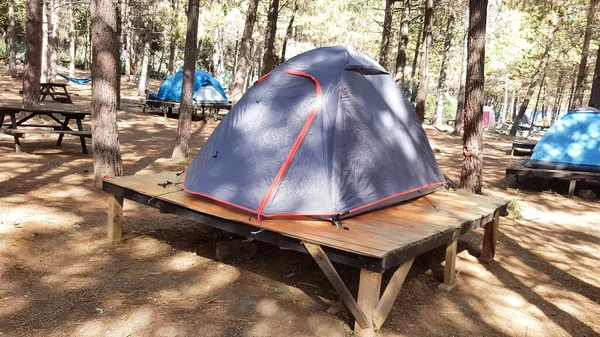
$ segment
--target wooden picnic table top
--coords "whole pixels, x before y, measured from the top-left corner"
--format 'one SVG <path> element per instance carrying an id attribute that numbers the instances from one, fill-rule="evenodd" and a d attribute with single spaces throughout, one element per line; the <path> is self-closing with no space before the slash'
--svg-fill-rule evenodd
<path id="1" fill-rule="evenodd" d="M 32 112 L 38 114 L 59 114 L 67 117 L 76 118 L 84 118 L 91 115 L 90 111 L 83 109 L 79 106 L 74 105 L 70 105 L 66 108 L 67 105 L 61 105 L 59 106 L 55 103 L 40 103 L 40 106 L 36 108 L 25 108 L 16 104 L 14 105 L 0 105 L 0 113 L 9 114 L 15 114 L 21 112 Z"/>
<path id="2" fill-rule="evenodd" d="M 388 259 L 386 265 L 396 265 L 446 243 L 454 238 L 475 228 L 482 227 L 492 220 L 496 212 L 501 212 L 506 208 L 507 201 L 460 191 L 439 190 L 426 196 L 400 204 L 342 220 L 343 227 L 336 227 L 330 222 L 306 217 L 263 219 L 259 225 L 256 218 L 248 213 L 214 201 L 187 193 L 182 189 L 183 175 L 177 176 L 173 171 L 155 174 L 105 178 L 103 182 L 103 189 L 107 192 L 134 200 L 133 195 L 139 194 L 152 198 L 146 202 L 154 201 L 185 208 L 186 210 L 201 213 L 251 226 L 256 230 L 260 228 L 302 241 L 308 241 L 341 251 L 377 259 Z M 164 187 L 159 184 L 169 181 L 174 183 Z"/>

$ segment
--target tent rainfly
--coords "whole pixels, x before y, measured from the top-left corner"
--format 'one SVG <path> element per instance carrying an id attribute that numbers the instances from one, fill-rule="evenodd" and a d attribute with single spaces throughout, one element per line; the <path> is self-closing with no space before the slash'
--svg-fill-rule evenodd
<path id="1" fill-rule="evenodd" d="M 548 130 L 536 145 L 534 149 L 530 162 L 530 166 L 540 168 L 600 172 L 600 110 L 593 108 L 579 108 L 568 113 L 562 117 L 553 125 Z"/>
<path id="2" fill-rule="evenodd" d="M 305 215 L 320 218 L 340 219 L 424 195 L 442 186 L 445 182 L 425 133 L 412 107 L 388 72 L 372 59 L 357 51 L 344 47 L 324 47 L 301 54 L 287 61 L 259 79 L 224 118 L 186 170 L 184 185 L 186 191 L 247 211 L 259 218 Z"/>
<path id="3" fill-rule="evenodd" d="M 209 74 L 201 70 L 196 69 L 194 76 L 194 88 L 193 99 L 195 103 L 203 104 L 228 104 L 228 99 L 223 89 L 217 80 Z M 180 102 L 181 98 L 183 75 L 183 71 L 179 71 L 165 80 L 161 86 L 157 95 L 157 100 L 172 101 Z"/>

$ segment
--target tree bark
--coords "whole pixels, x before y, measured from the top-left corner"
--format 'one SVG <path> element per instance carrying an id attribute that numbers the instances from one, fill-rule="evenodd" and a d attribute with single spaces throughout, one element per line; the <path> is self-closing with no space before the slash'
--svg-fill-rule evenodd
<path id="1" fill-rule="evenodd" d="M 48 62 L 47 63 L 48 43 L 48 22 L 47 18 L 48 12 L 48 3 L 44 0 L 43 1 L 42 32 L 43 36 L 42 41 L 42 57 L 40 81 L 43 83 L 47 82 Z"/>
<path id="2" fill-rule="evenodd" d="M 419 57 L 419 53 L 421 52 L 421 43 L 422 41 L 421 37 L 423 32 L 422 25 L 421 25 L 420 29 L 419 29 L 417 38 L 416 43 L 414 56 L 412 62 L 411 74 L 409 90 L 410 101 L 413 103 L 415 102 L 415 95 L 413 95 L 414 89 L 414 80 Z"/>
<path id="3" fill-rule="evenodd" d="M 48 42 L 46 58 L 47 58 L 47 71 L 46 76 L 47 78 L 47 82 L 53 83 L 56 82 L 57 64 L 58 42 L 59 44 L 58 29 L 59 23 L 58 4 L 58 0 L 47 0 L 47 7 L 48 35 L 47 40 Z"/>
<path id="4" fill-rule="evenodd" d="M 451 48 L 454 31 L 453 24 L 454 26 L 454 17 L 451 13 L 448 17 L 443 53 L 442 57 L 442 61 L 440 69 L 440 74 L 438 80 L 436 110 L 435 123 L 437 127 L 442 127 L 443 111 L 443 101 L 446 89 L 445 87 L 446 73 L 446 68 Z"/>
<path id="5" fill-rule="evenodd" d="M 128 0 L 122 0 L 121 5 L 121 25 L 122 29 L 121 34 L 121 47 L 123 62 L 123 70 L 120 72 L 126 76 L 130 76 L 130 60 L 129 45 L 131 42 L 129 39 L 129 31 L 128 33 L 129 25 L 129 10 L 130 12 Z"/>
<path id="6" fill-rule="evenodd" d="M 540 85 L 537 96 L 536 101 L 531 117 L 531 119 L 529 127 L 529 133 L 533 129 L 537 115 L 537 111 L 540 100 L 540 98 L 543 88 L 544 90 L 544 85 L 546 76 L 546 72 L 544 72 Z M 542 104 L 542 113 L 543 111 L 543 102 Z"/>
<path id="7" fill-rule="evenodd" d="M 469 0 L 469 9 L 468 48 L 468 56 L 466 75 L 465 109 L 463 143 L 463 158 L 461 172 L 460 187 L 478 194 L 482 194 L 483 142 L 483 125 L 482 121 L 484 97 L 485 41 L 488 0 Z"/>
<path id="8" fill-rule="evenodd" d="M 279 0 L 271 0 L 268 15 L 267 29 L 265 38 L 264 51 L 261 71 L 263 75 L 271 71 L 275 66 L 275 59 L 274 44 L 276 35 L 277 25 L 277 20 L 279 12 Z"/>
<path id="9" fill-rule="evenodd" d="M 28 42 L 26 51 L 23 81 L 23 105 L 27 108 L 38 107 L 40 99 L 40 84 L 42 68 L 42 55 L 43 33 L 42 27 L 43 23 L 43 0 L 29 0 L 27 3 L 27 12 L 26 37 Z"/>
<path id="10" fill-rule="evenodd" d="M 76 46 L 76 34 L 75 29 L 74 20 L 69 20 L 69 49 L 70 53 L 69 66 L 69 76 L 74 77 L 75 75 L 75 68 Z M 74 18 L 73 7 L 73 0 L 69 0 L 68 14 L 70 18 Z"/>
<path id="11" fill-rule="evenodd" d="M 179 161 L 189 157 L 191 145 L 191 131 L 193 107 L 193 100 L 195 65 L 197 54 L 197 42 L 199 11 L 199 0 L 189 0 L 188 11 L 187 15 L 188 19 L 186 37 L 184 58 L 182 91 L 177 133 L 176 142 L 172 156 L 172 160 Z"/>
<path id="12" fill-rule="evenodd" d="M 138 96 L 145 97 L 145 91 L 147 86 L 148 78 L 149 63 L 150 63 L 151 44 L 153 36 L 152 33 L 152 21 L 153 9 L 154 8 L 150 7 L 148 21 L 145 33 L 142 62 L 140 75 L 138 87 Z"/>
<path id="13" fill-rule="evenodd" d="M 17 77 L 16 56 L 16 36 L 15 31 L 14 8 L 14 0 L 8 0 L 8 15 L 9 21 L 8 36 L 9 40 L 8 44 L 9 50 L 9 73 L 12 79 Z"/>
<path id="14" fill-rule="evenodd" d="M 169 76 L 175 73 L 176 51 L 177 51 L 176 46 L 178 39 L 179 35 L 178 33 L 177 26 L 179 19 L 178 0 L 172 0 L 173 17 L 170 26 L 171 26 L 170 41 L 169 49 L 168 74 Z"/>
<path id="15" fill-rule="evenodd" d="M 428 64 L 432 38 L 433 14 L 433 0 L 425 0 L 424 24 L 423 27 L 423 50 L 420 71 L 420 77 L 416 103 L 416 113 L 420 121 L 423 122 L 425 113 L 425 104 L 427 93 L 428 69 Z"/>
<path id="16" fill-rule="evenodd" d="M 256 13 L 258 5 L 258 0 L 250 0 L 247 12 L 244 30 L 242 36 L 237 66 L 235 70 L 234 81 L 231 94 L 233 105 L 242 97 L 246 78 L 246 74 L 249 66 L 252 48 L 252 36 L 255 20 L 256 22 Z"/>
<path id="17" fill-rule="evenodd" d="M 119 68 L 119 41 L 117 17 L 117 2 L 113 0 L 91 0 L 91 7 L 92 57 L 92 75 L 94 79 L 92 86 L 91 108 L 92 112 L 92 138 L 94 170 L 96 183 L 100 186 L 101 180 L 104 176 L 122 176 L 122 161 L 120 151 L 117 117 L 117 92 L 118 80 L 115 69 Z"/>
<path id="18" fill-rule="evenodd" d="M 549 35 L 548 36 L 546 46 L 540 63 L 535 73 L 521 104 L 516 118 L 513 122 L 513 124 L 509 134 L 512 136 L 516 136 L 519 126 L 520 122 L 525 114 L 528 105 L 535 89 L 543 74 L 545 74 L 548 63 L 550 51 L 555 38 L 556 32 L 559 26 L 557 25 L 552 27 Z"/>
<path id="19" fill-rule="evenodd" d="M 403 0 L 403 5 L 401 17 L 401 27 L 399 35 L 399 39 L 397 56 L 396 60 L 395 79 L 400 88 L 404 90 L 405 75 L 406 61 L 406 53 L 409 37 L 410 4 L 410 0 Z"/>
<path id="20" fill-rule="evenodd" d="M 503 124 L 506 123 L 506 113 L 508 109 L 508 100 L 509 80 L 509 76 L 508 71 L 505 76 L 504 100 L 501 115 L 501 121 Z"/>
<path id="21" fill-rule="evenodd" d="M 117 47 L 118 55 L 117 59 L 118 61 L 117 65 L 114 69 L 117 80 L 116 87 L 116 109 L 120 111 L 121 87 L 121 76 L 122 70 L 121 63 L 122 41 L 123 32 L 122 27 L 122 3 L 128 0 L 113 0 L 116 1 L 116 9 L 117 43 Z"/>
<path id="22" fill-rule="evenodd" d="M 555 122 L 559 112 L 562 96 L 564 89 L 564 71 L 560 70 L 558 78 L 556 88 L 556 92 L 554 101 L 552 105 L 552 117 L 549 121 L 552 125 Z"/>
<path id="23" fill-rule="evenodd" d="M 463 120 L 465 97 L 465 91 L 466 73 L 468 49 L 467 50 L 468 42 L 468 27 L 464 34 L 463 45 L 463 50 L 460 75 L 460 82 L 458 95 L 457 100 L 457 109 L 455 115 L 455 121 L 453 135 L 459 135 L 463 127 Z"/>
<path id="24" fill-rule="evenodd" d="M 589 102 L 589 106 L 595 108 L 600 109 L 600 49 L 599 47 L 597 54 L 595 68 L 594 77 L 593 77 L 591 93 Z"/>
<path id="25" fill-rule="evenodd" d="M 286 34 L 284 38 L 282 47 L 281 56 L 281 63 L 285 62 L 286 58 L 285 59 L 286 54 L 287 44 L 289 40 L 292 36 L 293 25 L 296 13 L 297 13 L 298 7 L 298 0 L 295 0 L 293 3 L 292 12 L 289 23 L 286 30 Z"/>
<path id="26" fill-rule="evenodd" d="M 583 44 L 577 79 L 575 87 L 574 95 L 573 108 L 577 108 L 581 107 L 583 103 L 584 83 L 587 76 L 588 69 L 587 66 L 587 62 L 589 51 L 589 47 L 592 31 L 594 20 L 594 16 L 595 8 L 599 1 L 600 0 L 590 0 L 590 6 L 587 13 L 587 22 L 585 31 Z"/>
<path id="27" fill-rule="evenodd" d="M 393 13 L 393 6 L 396 0 L 385 0 L 385 4 L 384 19 L 382 35 L 380 48 L 379 59 L 379 63 L 383 68 L 387 69 L 388 65 L 388 59 L 390 43 L 390 39 L 392 27 Z"/>

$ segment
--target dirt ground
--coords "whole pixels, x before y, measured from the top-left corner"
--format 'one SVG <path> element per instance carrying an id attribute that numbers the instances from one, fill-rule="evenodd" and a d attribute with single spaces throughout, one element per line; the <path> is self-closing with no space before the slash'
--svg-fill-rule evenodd
<path id="1" fill-rule="evenodd" d="M 310 256 L 263 245 L 259 254 L 248 262 L 224 263 L 215 260 L 215 243 L 234 238 L 229 234 L 130 202 L 125 202 L 125 242 L 114 245 L 107 243 L 105 229 L 106 195 L 94 187 L 91 155 L 83 155 L 76 137 L 66 137 L 62 147 L 56 147 L 52 138 L 29 136 L 22 141 L 25 153 L 15 154 L 12 138 L 0 136 L 0 336 L 351 336 L 352 318 Z M 457 262 L 458 286 L 450 292 L 438 290 L 443 252 L 439 249 L 418 258 L 379 336 L 600 336 L 600 205 L 597 199 L 566 198 L 567 182 L 551 183 L 545 191 L 539 181 L 519 185 L 519 189 L 505 190 L 504 169 L 519 158 L 510 156 L 510 138 L 490 132 L 486 136 L 484 179 L 486 195 L 516 200 L 517 210 L 501 220 L 496 262 L 484 266 L 475 258 L 483 235 L 480 229 L 461 238 Z M 142 108 L 125 103 L 118 119 L 125 175 L 181 169 L 185 166 L 170 161 L 178 121 L 140 112 Z M 460 138 L 434 128 L 425 127 L 444 174 L 458 182 L 461 157 Z M 19 81 L 13 81 L 0 69 L 0 104 L 18 100 Z M 193 145 L 197 150 L 217 124 L 211 120 L 207 125 L 197 121 L 193 127 Z M 89 86 L 69 85 L 77 107 L 89 107 Z M 358 269 L 335 265 L 353 292 L 357 291 Z M 135 87 L 123 81 L 123 98 L 134 98 Z M 581 185 L 600 194 L 598 185 Z"/>

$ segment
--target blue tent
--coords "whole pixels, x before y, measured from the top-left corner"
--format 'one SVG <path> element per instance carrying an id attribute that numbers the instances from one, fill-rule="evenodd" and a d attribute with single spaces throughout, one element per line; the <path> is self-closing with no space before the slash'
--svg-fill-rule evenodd
<path id="1" fill-rule="evenodd" d="M 600 110 L 592 108 L 581 108 L 570 112 L 557 121 L 546 133 L 537 144 L 534 149 L 530 164 L 533 167 L 585 171 L 595 171 L 600 172 Z"/>
<path id="2" fill-rule="evenodd" d="M 196 103 L 228 104 L 228 99 L 223 89 L 217 80 L 206 72 L 195 69 L 194 80 L 194 93 L 193 98 Z M 161 86 L 157 95 L 157 100 L 174 101 L 181 101 L 181 96 L 183 75 L 183 71 L 179 71 L 165 80 Z"/>

